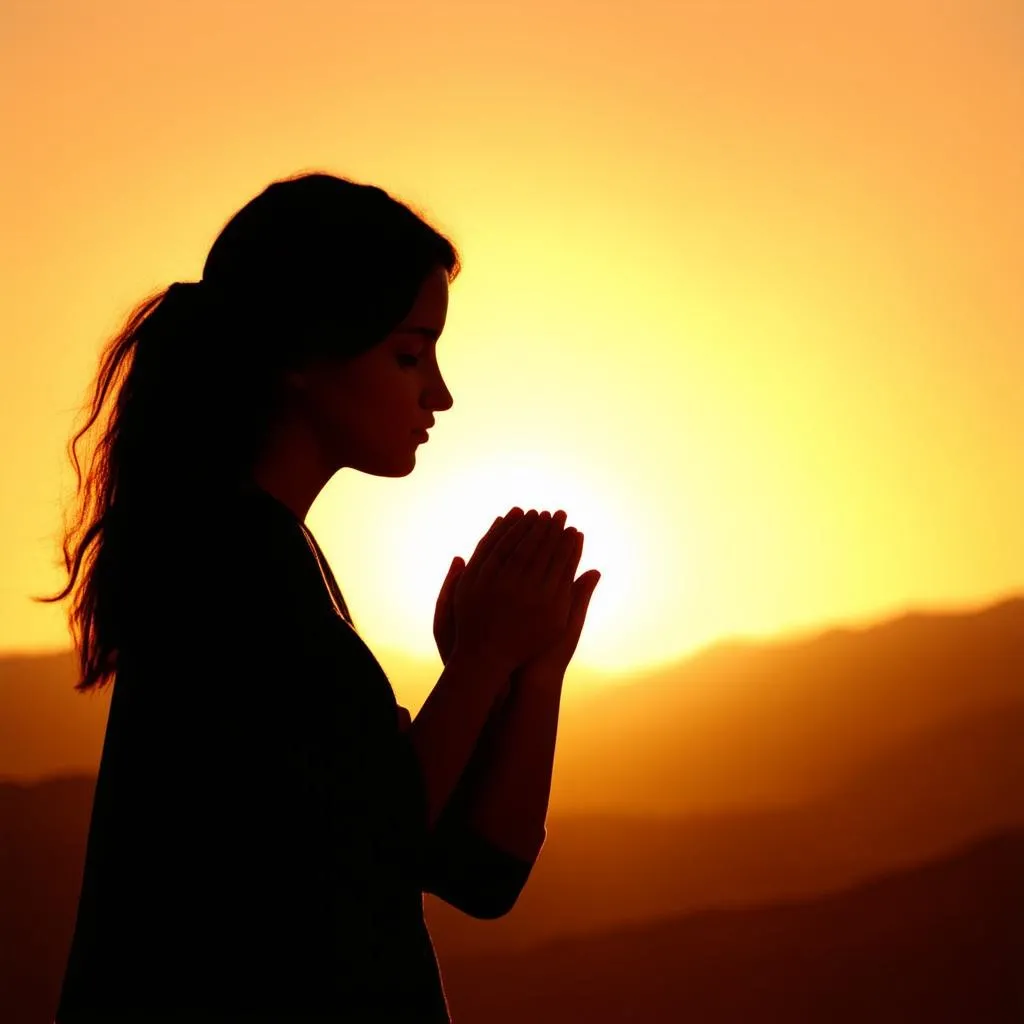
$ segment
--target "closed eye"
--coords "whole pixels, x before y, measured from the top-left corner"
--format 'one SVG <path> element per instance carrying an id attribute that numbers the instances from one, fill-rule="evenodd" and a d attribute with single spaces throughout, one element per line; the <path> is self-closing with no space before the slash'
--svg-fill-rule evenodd
<path id="1" fill-rule="evenodd" d="M 400 355 L 397 357 L 400 365 L 414 366 L 418 364 L 420 357 L 407 355 Z"/>

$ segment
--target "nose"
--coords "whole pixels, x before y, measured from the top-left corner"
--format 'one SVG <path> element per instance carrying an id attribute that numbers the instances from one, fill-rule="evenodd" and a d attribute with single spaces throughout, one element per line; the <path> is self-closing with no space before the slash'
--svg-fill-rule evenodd
<path id="1" fill-rule="evenodd" d="M 448 389 L 442 381 L 440 387 L 440 392 L 434 393 L 440 397 L 435 401 L 429 402 L 425 405 L 429 410 L 441 412 L 451 409 L 454 403 L 453 397 Z"/>

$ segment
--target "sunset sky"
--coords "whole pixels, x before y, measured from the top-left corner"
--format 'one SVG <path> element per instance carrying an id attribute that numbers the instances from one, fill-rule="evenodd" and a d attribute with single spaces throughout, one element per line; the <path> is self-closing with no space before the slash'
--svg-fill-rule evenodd
<path id="1" fill-rule="evenodd" d="M 434 599 L 453 555 L 468 556 L 494 517 L 512 506 L 563 509 L 588 540 L 580 568 L 602 571 L 576 661 L 610 671 L 656 665 L 724 637 L 798 633 L 920 609 L 978 606 L 1024 589 L 1024 7 L 1016 0 L 859 0 L 418 2 L 25 0 L 0 11 L 0 83 L 8 100 L 3 109 L 0 436 L 4 466 L 0 516 L 0 652 L 68 647 L 66 607 L 34 605 L 28 596 L 57 590 L 61 512 L 75 481 L 64 450 L 104 344 L 138 301 L 176 280 L 197 280 L 208 249 L 228 217 L 275 178 L 320 169 L 384 187 L 452 237 L 464 260 L 437 355 L 456 405 L 442 414 L 410 477 L 385 480 L 343 470 L 315 503 L 307 521 L 329 556 L 360 631 L 375 651 L 431 656 Z"/>

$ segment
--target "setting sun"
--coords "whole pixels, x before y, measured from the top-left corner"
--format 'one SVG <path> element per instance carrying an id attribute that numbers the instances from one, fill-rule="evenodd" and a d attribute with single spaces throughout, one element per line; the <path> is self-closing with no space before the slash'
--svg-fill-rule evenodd
<path id="1" fill-rule="evenodd" d="M 385 537 L 395 569 L 380 586 L 366 588 L 354 614 L 367 620 L 365 632 L 385 642 L 393 634 L 409 637 L 405 650 L 426 657 L 436 649 L 429 630 L 423 630 L 451 560 L 457 554 L 467 560 L 495 518 L 515 506 L 567 513 L 567 524 L 585 533 L 584 553 L 577 575 L 593 567 L 601 569 L 602 581 L 594 596 L 577 657 L 581 663 L 610 670 L 641 665 L 677 654 L 681 646 L 668 624 L 651 618 L 667 601 L 660 600 L 657 544 L 663 525 L 631 495 L 597 487 L 597 474 L 577 461 L 566 468 L 551 454 L 528 454 L 525 448 L 497 459 L 479 457 L 464 467 L 431 475 L 431 487 L 421 489 L 413 506 L 392 503 L 373 510 L 374 534 Z M 332 515 L 318 512 L 312 529 L 319 531 L 324 547 L 344 551 L 338 560 L 358 573 L 361 544 L 354 538 L 349 546 L 330 524 Z M 661 649 L 630 643 L 644 632 L 645 621 L 667 641 Z M 444 445 L 444 430 L 439 428 L 431 446 Z M 366 551 L 367 570 L 381 552 Z M 420 457 L 425 462 L 431 453 L 423 448 Z"/>
<path id="2" fill-rule="evenodd" d="M 839 621 L 870 621 L 912 606 L 975 603 L 1012 592 L 1024 577 L 1024 512 L 1019 445 L 1024 355 L 1018 286 L 1022 255 L 1018 70 L 997 15 L 886 4 L 884 19 L 862 4 L 810 5 L 774 0 L 730 14 L 727 5 L 568 5 L 520 17 L 483 7 L 407 8 L 400 32 L 382 6 L 297 11 L 250 4 L 244 23 L 219 5 L 201 6 L 202 31 L 159 5 L 127 24 L 112 4 L 91 4 L 89 19 L 50 17 L 45 50 L 14 42 L 8 72 L 18 74 L 17 157 L 4 166 L 8 235 L 21 240 L 6 272 L 9 395 L 0 412 L 9 451 L 0 647 L 16 651 L 66 647 L 64 609 L 28 601 L 55 583 L 60 503 L 74 488 L 63 450 L 101 346 L 144 293 L 198 276 L 206 250 L 230 213 L 275 177 L 316 166 L 377 184 L 413 206 L 455 242 L 463 258 L 436 353 L 454 399 L 401 481 L 341 471 L 313 505 L 308 522 L 326 549 L 360 630 L 376 652 L 434 658 L 431 624 L 438 589 L 453 555 L 467 556 L 492 519 L 514 505 L 564 511 L 587 538 L 581 568 L 602 571 L 574 664 L 611 672 L 661 664 L 729 636 L 767 636 Z M 190 53 L 189 70 L 141 55 L 158 38 L 165 54 Z M 11 41 L 43 31 L 23 10 Z M 131 163 L 131 188 L 111 169 Z M 411 102 L 429 79 L 431 103 Z M 386 37 L 388 66 L 371 56 Z"/>

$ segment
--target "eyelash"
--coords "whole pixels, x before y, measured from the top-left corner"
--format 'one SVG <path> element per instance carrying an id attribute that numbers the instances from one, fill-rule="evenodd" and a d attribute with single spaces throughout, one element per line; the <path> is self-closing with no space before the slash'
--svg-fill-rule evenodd
<path id="1" fill-rule="evenodd" d="M 408 355 L 398 355 L 398 361 L 400 365 L 409 365 L 413 366 L 417 365 L 420 357 Z M 411 363 L 403 363 L 403 360 L 411 360 Z"/>

